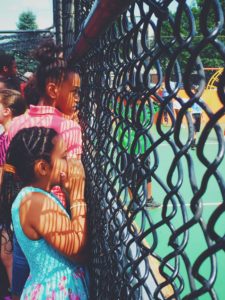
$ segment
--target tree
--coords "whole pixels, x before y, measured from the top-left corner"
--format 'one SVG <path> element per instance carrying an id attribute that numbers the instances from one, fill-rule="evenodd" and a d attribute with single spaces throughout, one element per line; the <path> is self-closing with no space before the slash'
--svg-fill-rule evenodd
<path id="1" fill-rule="evenodd" d="M 218 21 L 216 15 L 216 7 L 212 0 L 212 2 L 208 4 L 205 0 L 196 0 L 196 7 L 192 10 L 195 20 L 196 31 L 196 35 L 193 40 L 193 46 L 198 45 L 204 38 L 200 24 L 200 15 L 202 14 L 203 18 L 207 18 L 206 26 L 202 26 L 208 28 L 209 32 L 213 32 L 218 25 Z M 215 45 L 208 43 L 202 50 L 200 54 L 201 59 L 204 67 L 216 68 L 220 68 L 224 66 L 224 60 L 220 53 L 215 47 Z M 216 39 L 217 40 L 224 44 L 225 40 L 225 31 L 223 26 Z M 210 78 L 215 72 L 215 70 L 209 71 L 209 69 L 206 73 L 206 79 L 207 83 Z M 225 0 L 221 0 L 217 2 L 219 2 L 221 6 L 221 12 L 223 13 L 225 10 Z M 208 16 L 206 16 L 203 7 L 206 8 L 206 4 L 208 6 L 209 10 Z"/>
<path id="2" fill-rule="evenodd" d="M 205 39 L 200 24 L 200 16 L 207 19 L 207 27 L 210 33 L 218 26 L 217 22 L 216 11 L 216 7 L 214 1 L 211 2 L 209 6 L 209 12 L 208 16 L 205 15 L 203 9 L 209 3 L 204 0 L 197 0 L 192 2 L 192 6 L 190 7 L 194 20 L 195 33 L 192 38 L 189 50 L 183 49 L 180 53 L 178 59 L 182 72 L 184 72 L 184 70 L 187 66 L 187 61 L 191 58 L 192 52 L 190 51 L 191 47 L 193 49 L 200 44 L 201 41 Z M 219 52 L 212 43 L 208 43 L 201 51 L 200 56 L 204 67 L 223 67 L 224 63 L 223 58 Z M 164 20 L 162 25 L 161 32 L 162 39 L 166 44 L 170 45 L 170 41 L 174 40 L 174 31 L 177 30 L 177 24 L 174 22 L 177 14 L 177 10 L 169 13 L 172 19 L 171 23 L 166 19 Z M 190 32 L 190 28 L 189 19 L 184 10 L 183 11 L 182 18 L 180 26 L 179 31 L 181 35 L 184 39 L 188 36 Z M 223 26 L 216 39 L 223 43 L 225 42 L 225 31 Z M 220 0 L 221 10 L 222 14 L 225 10 L 225 0 Z M 172 52 L 176 51 L 177 46 L 181 46 L 176 41 L 171 47 Z M 170 60 L 169 55 L 168 57 L 164 56 L 163 58 L 168 60 L 161 65 L 165 68 Z M 211 76 L 214 71 L 207 72 L 207 78 Z"/>
<path id="3" fill-rule="evenodd" d="M 19 22 L 17 24 L 17 28 L 20 30 L 34 30 L 38 28 L 36 21 L 36 17 L 31 10 L 26 12 L 22 12 L 19 17 Z"/>
<path id="4" fill-rule="evenodd" d="M 25 11 L 27 12 L 22 12 L 19 16 L 18 22 L 17 25 L 17 29 L 26 31 L 30 30 L 34 30 L 34 32 L 19 33 L 18 32 L 16 37 L 13 41 L 16 46 L 12 53 L 15 57 L 17 64 L 19 74 L 23 74 L 27 71 L 31 71 L 33 72 L 36 68 L 36 63 L 30 56 L 30 49 L 31 44 L 37 38 L 37 34 L 35 31 L 38 27 L 38 26 L 36 22 L 36 17 L 32 11 Z"/>

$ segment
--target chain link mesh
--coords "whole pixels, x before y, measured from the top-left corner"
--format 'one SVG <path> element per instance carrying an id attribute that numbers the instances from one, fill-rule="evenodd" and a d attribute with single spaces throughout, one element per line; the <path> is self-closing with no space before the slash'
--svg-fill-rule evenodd
<path id="1" fill-rule="evenodd" d="M 194 1 L 191 7 L 189 1 L 153 0 L 135 0 L 129 7 L 96 42 L 94 46 L 80 62 L 82 69 L 82 90 L 80 108 L 81 123 L 83 131 L 84 151 L 83 159 L 87 178 L 87 196 L 90 223 L 91 275 L 92 299 L 223 299 L 224 289 L 223 263 L 224 259 L 224 199 L 225 191 L 224 172 L 225 168 L 224 149 L 224 118 L 225 110 L 224 83 L 225 75 L 224 71 L 214 80 L 215 85 L 208 99 L 205 90 L 208 80 L 207 68 L 223 68 L 225 55 L 224 38 L 224 1 L 214 0 L 196 1 L 202 7 L 198 11 Z M 59 6 L 59 10 L 55 9 L 56 31 L 56 39 L 69 53 L 95 1 L 55 1 L 55 7 Z M 0 48 L 17 51 L 27 56 L 27 51 L 37 44 L 41 35 L 0 36 Z M 194 129 L 192 109 L 195 103 L 203 110 L 203 122 L 195 152 L 191 150 L 194 137 Z M 151 194 L 151 184 L 153 197 L 162 206 L 154 209 L 146 207 Z M 73 17 L 75 7 L 75 21 Z"/>
<path id="2" fill-rule="evenodd" d="M 94 299 L 222 299 L 224 290 L 222 286 L 224 251 L 224 208 L 225 185 L 224 180 L 224 115 L 225 111 L 224 88 L 224 70 L 217 80 L 217 85 L 210 101 L 206 101 L 204 97 L 207 73 L 205 67 L 223 67 L 225 54 L 224 42 L 224 17 L 221 1 L 197 1 L 203 7 L 197 11 L 197 6 L 191 7 L 189 1 L 170 1 L 136 0 L 112 25 L 98 40 L 93 48 L 80 62 L 82 69 L 81 122 L 83 130 L 84 152 L 83 156 L 87 177 L 87 197 L 89 205 L 92 283 L 92 294 Z M 191 148 L 194 138 L 194 127 L 191 109 L 196 102 L 203 111 L 204 120 L 197 145 L 197 149 L 193 152 Z M 90 9 L 89 1 L 77 1 L 76 15 L 80 25 Z M 153 198 L 162 204 L 161 208 L 151 209 L 147 208 L 149 184 L 152 180 Z M 210 106 L 215 102 L 219 102 L 216 109 Z M 179 110 L 176 116 L 175 102 Z M 163 120 L 167 114 L 167 124 Z"/>
<path id="3" fill-rule="evenodd" d="M 82 1 L 75 1 L 75 19 L 76 21 L 75 32 L 76 35 L 77 37 L 82 29 L 83 24 L 87 17 L 92 7 L 94 2 L 96 1 L 92 0 L 84 0 Z"/>

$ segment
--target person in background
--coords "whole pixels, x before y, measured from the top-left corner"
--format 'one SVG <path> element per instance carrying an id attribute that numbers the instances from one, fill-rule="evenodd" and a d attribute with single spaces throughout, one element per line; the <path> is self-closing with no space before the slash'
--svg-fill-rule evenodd
<path id="1" fill-rule="evenodd" d="M 173 100 L 171 99 L 164 109 L 163 116 L 164 114 L 164 123 L 165 121 L 164 125 L 166 126 L 170 126 L 169 117 L 170 119 L 169 114 L 169 110 L 173 115 Z M 162 84 L 162 98 L 164 102 L 166 99 L 169 95 L 169 94 L 166 88 L 165 83 L 164 81 Z M 174 88 L 174 83 L 170 83 L 171 87 Z"/>
<path id="2" fill-rule="evenodd" d="M 20 299 L 80 299 L 84 300 L 89 299 L 88 285 L 86 281 L 86 271 L 82 264 L 77 263 L 78 255 L 83 249 L 86 243 L 87 235 L 87 221 L 86 216 L 87 208 L 84 196 L 85 179 L 80 159 L 73 162 L 67 159 L 67 148 L 61 136 L 53 129 L 41 127 L 32 127 L 20 130 L 13 138 L 8 148 L 3 179 L 3 193 L 8 203 L 15 199 L 12 206 L 12 217 L 14 232 L 21 247 L 27 258 L 30 268 L 30 275 L 27 280 Z M 54 185 L 59 185 L 66 189 L 69 196 L 71 218 L 57 197 L 50 192 Z"/>
<path id="3" fill-rule="evenodd" d="M 198 103 L 195 102 L 192 106 L 191 109 L 192 116 L 194 128 L 194 137 L 191 145 L 191 149 L 194 150 L 196 148 L 196 144 L 197 136 L 200 131 L 201 125 L 202 111 L 203 111 L 201 107 Z M 196 93 L 198 88 L 194 87 L 193 90 L 194 93 Z M 201 100 L 200 98 L 199 100 Z"/>
<path id="4" fill-rule="evenodd" d="M 26 105 L 24 100 L 22 96 L 19 92 L 15 90 L 5 89 L 0 89 L 0 124 L 4 127 L 4 132 L 0 136 L 0 188 L 2 181 L 2 171 L 5 160 L 6 153 L 8 146 L 8 130 L 13 118 L 20 115 L 24 113 L 26 109 Z M 0 197 L 0 252 L 1 260 L 6 270 L 8 276 L 10 287 L 12 283 L 12 245 L 10 237 L 12 236 L 11 223 L 11 218 L 6 214 L 7 208 L 7 203 L 3 197 Z"/>
<path id="5" fill-rule="evenodd" d="M 8 87 L 8 86 L 4 79 L 0 78 L 0 90 L 3 89 L 7 89 Z M 4 128 L 0 123 L 0 133 L 1 135 L 4 131 Z"/>
<path id="6" fill-rule="evenodd" d="M 33 73 L 28 71 L 24 73 L 23 78 L 26 80 L 23 82 L 21 82 L 20 87 L 21 94 L 24 96 L 24 90 L 26 86 L 29 81 L 33 76 Z"/>
<path id="7" fill-rule="evenodd" d="M 1 54 L 0 55 L 0 79 L 1 81 L 5 81 L 8 87 L 8 88 L 20 91 L 20 82 L 17 76 L 16 77 L 17 72 L 17 68 L 16 61 L 13 55 L 7 54 L 8 53 L 3 53 Z"/>
<path id="8" fill-rule="evenodd" d="M 32 97 L 31 102 L 37 105 L 31 105 L 27 113 L 22 116 L 15 118 L 9 130 L 9 139 L 11 140 L 20 129 L 36 126 L 41 127 L 52 128 L 61 136 L 65 143 L 68 152 L 67 156 L 73 160 L 80 159 L 82 151 L 82 137 L 80 125 L 76 122 L 72 120 L 73 113 L 79 100 L 80 82 L 80 78 L 79 73 L 75 70 L 62 58 L 60 49 L 51 40 L 40 45 L 34 53 L 34 57 L 40 62 L 37 70 L 31 83 L 29 92 Z M 23 289 L 26 280 L 29 274 L 29 268 L 25 258 L 15 238 L 14 240 L 12 292 L 14 299 L 19 299 Z M 58 196 L 65 205 L 65 197 L 60 187 L 55 186 L 53 190 L 54 194 Z M 27 96 L 25 88 L 25 98 Z"/>
<path id="9" fill-rule="evenodd" d="M 117 133 L 117 140 L 119 144 L 123 151 L 126 151 L 127 170 L 124 177 L 127 183 L 133 181 L 134 170 L 130 170 L 131 163 L 135 160 L 135 156 L 140 154 L 144 155 L 151 145 L 150 141 L 145 135 L 140 137 L 137 142 L 133 152 L 131 151 L 137 134 L 135 129 L 131 126 L 129 126 L 129 130 L 127 130 L 128 126 L 127 125 L 128 121 L 131 125 L 133 120 L 132 115 L 134 111 L 136 112 L 140 111 L 141 105 L 143 100 L 138 100 L 132 99 L 132 92 L 129 86 L 125 86 L 127 92 L 124 97 L 123 101 L 123 105 L 120 106 L 120 99 L 118 99 L 117 104 L 115 111 L 111 111 L 116 114 L 119 113 L 119 106 L 123 108 L 122 113 L 125 120 L 119 127 Z M 143 176 L 147 175 L 143 168 L 143 164 L 145 169 L 149 173 L 150 163 L 150 157 L 143 162 L 140 161 L 140 165 L 135 172 L 135 181 L 142 186 L 142 192 L 144 195 L 145 201 L 144 207 L 147 209 L 153 209 L 158 207 L 161 205 L 153 198 L 152 191 L 152 178 L 149 174 L 143 181 Z M 143 130 L 148 126 L 151 119 L 152 113 L 149 106 L 149 101 L 146 101 L 138 120 L 142 124 Z M 130 211 L 133 212 L 141 204 L 135 202 L 134 195 L 134 191 L 133 186 L 129 183 L 127 185 L 131 204 L 130 207 Z M 126 163 L 123 160 L 121 163 L 123 169 L 125 167 Z"/>

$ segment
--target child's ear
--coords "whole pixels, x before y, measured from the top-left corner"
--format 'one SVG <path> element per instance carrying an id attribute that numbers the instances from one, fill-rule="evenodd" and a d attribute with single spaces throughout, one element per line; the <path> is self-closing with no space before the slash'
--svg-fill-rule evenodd
<path id="1" fill-rule="evenodd" d="M 35 174 L 38 176 L 46 176 L 48 174 L 49 170 L 49 166 L 47 162 L 41 159 L 37 161 L 36 160 L 34 167 Z"/>
<path id="2" fill-rule="evenodd" d="M 48 82 L 50 83 L 47 83 L 46 88 L 46 93 L 51 99 L 55 100 L 57 98 L 58 94 L 58 88 L 56 84 L 52 82 Z"/>
<path id="3" fill-rule="evenodd" d="M 7 66 L 3 66 L 2 70 L 3 70 L 4 73 L 7 73 L 9 69 Z"/>
<path id="4" fill-rule="evenodd" d="M 3 113 L 4 117 L 7 117 L 12 115 L 12 110 L 11 112 L 10 108 L 4 108 Z"/>

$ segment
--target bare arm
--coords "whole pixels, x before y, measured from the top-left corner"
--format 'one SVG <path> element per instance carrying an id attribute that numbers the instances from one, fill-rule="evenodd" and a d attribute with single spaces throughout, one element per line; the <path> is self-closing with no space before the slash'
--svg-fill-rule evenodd
<path id="1" fill-rule="evenodd" d="M 66 256 L 72 258 L 76 258 L 76 256 L 83 248 L 86 242 L 87 232 L 86 209 L 86 205 L 84 201 L 84 193 L 85 179 L 82 173 L 79 177 L 77 165 L 76 167 L 77 173 L 75 171 L 73 176 L 72 174 L 73 170 L 73 166 L 70 165 L 71 168 L 70 173 L 70 178 L 64 183 L 69 185 L 69 194 L 74 198 L 70 197 L 71 213 L 71 219 L 66 215 L 62 208 L 49 197 L 37 192 L 28 194 L 23 200 L 20 207 L 20 218 L 22 227 L 25 233 L 30 239 L 35 240 L 43 238 L 54 248 Z"/>

